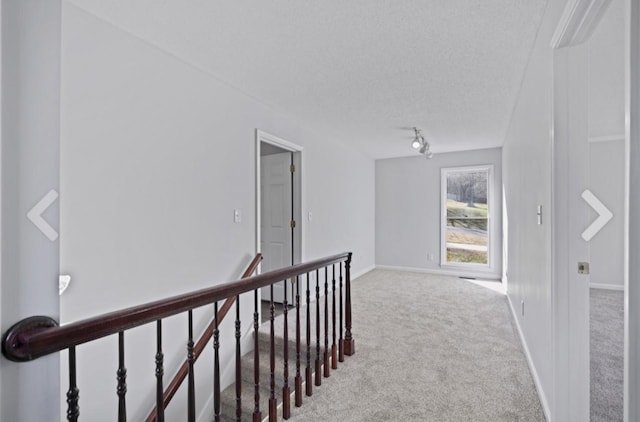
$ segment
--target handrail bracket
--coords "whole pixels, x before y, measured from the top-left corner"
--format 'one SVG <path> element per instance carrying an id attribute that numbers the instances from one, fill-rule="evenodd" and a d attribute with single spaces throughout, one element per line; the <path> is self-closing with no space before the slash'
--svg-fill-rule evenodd
<path id="1" fill-rule="evenodd" d="M 32 316 L 19 321 L 7 330 L 2 342 L 2 352 L 7 359 L 16 362 L 28 362 L 41 356 L 30 353 L 28 345 L 22 339 L 24 335 L 59 326 L 57 321 L 47 316 Z"/>

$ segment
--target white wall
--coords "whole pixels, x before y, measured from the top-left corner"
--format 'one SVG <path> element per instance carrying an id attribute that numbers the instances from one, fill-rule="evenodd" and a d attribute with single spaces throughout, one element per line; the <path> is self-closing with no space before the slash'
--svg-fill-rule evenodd
<path id="1" fill-rule="evenodd" d="M 19 320 L 34 315 L 44 315 L 58 319 L 57 279 L 59 256 L 58 242 L 49 240 L 25 215 L 51 190 L 59 190 L 60 42 L 60 2 L 53 0 L 4 0 L 0 3 L 1 19 L 1 103 L 0 164 L 1 172 L 0 199 L 1 204 L 0 289 L 2 296 L 0 320 L 2 333 Z M 0 419 L 7 422 L 14 421 L 34 422 L 47 420 L 56 421 L 59 405 L 55 392 L 59 383 L 58 359 L 55 355 L 27 363 L 14 363 L 4 358 L 0 358 L 0 389 Z M 58 225 L 58 207 L 55 202 L 43 214 L 44 219 L 56 229 Z"/>
<path id="2" fill-rule="evenodd" d="M 505 203 L 505 224 L 508 232 L 505 271 L 508 282 L 508 297 L 512 305 L 528 351 L 528 355 L 545 412 L 552 417 L 554 395 L 553 360 L 551 249 L 551 227 L 550 223 L 552 163 L 551 159 L 553 128 L 553 51 L 549 45 L 565 2 L 548 2 L 513 112 L 502 150 Z M 543 206 L 542 225 L 537 225 L 537 205 Z M 525 306 L 524 317 L 521 311 L 521 300 Z"/>
<path id="3" fill-rule="evenodd" d="M 625 4 L 624 0 L 612 0 L 600 22 L 588 42 L 588 113 L 589 137 L 607 137 L 624 135 L 625 125 L 625 110 L 624 106 L 625 90 L 625 48 L 624 14 Z"/>
<path id="4" fill-rule="evenodd" d="M 456 274 L 473 272 L 478 274 L 478 270 L 452 269 L 442 269 L 440 263 L 441 177 L 441 168 L 490 164 L 494 165 L 494 203 L 495 219 L 492 225 L 494 267 L 483 276 L 499 278 L 502 270 L 502 208 L 500 204 L 502 177 L 500 148 L 462 152 L 437 154 L 429 161 L 422 156 L 376 160 L 376 264 L 380 266 L 398 267 Z M 433 254 L 435 259 L 430 261 L 427 254 Z"/>
<path id="5" fill-rule="evenodd" d="M 138 38 L 108 24 L 69 4 L 63 6 L 61 200 L 61 272 L 72 276 L 72 283 L 61 299 L 62 321 L 69 321 L 237 278 L 255 251 L 255 128 L 303 146 L 303 216 L 313 211 L 313 222 L 302 221 L 305 260 L 348 250 L 354 253 L 353 270 L 356 274 L 374 266 L 374 162 L 370 158 L 305 129 L 303 124 L 237 91 L 215 78 Z M 79 348 L 82 415 L 88 420 L 115 419 L 115 339 Z M 153 402 L 153 327 L 127 335 L 128 396 L 131 420 L 142 419 Z M 168 320 L 166 339 L 173 337 L 180 343 L 170 346 L 167 339 L 166 378 L 170 376 L 185 353 L 173 354 L 185 349 L 185 316 Z M 198 403 L 202 404 L 211 380 L 206 365 L 212 358 L 205 355 L 200 375 L 204 379 Z M 241 303 L 247 329 L 252 310 L 247 299 Z M 242 224 L 233 223 L 233 208 L 242 210 Z M 223 341 L 230 353 L 232 332 L 226 329 Z M 169 414 L 168 421 L 181 417 Z M 231 327 L 231 318 L 224 323 Z"/>

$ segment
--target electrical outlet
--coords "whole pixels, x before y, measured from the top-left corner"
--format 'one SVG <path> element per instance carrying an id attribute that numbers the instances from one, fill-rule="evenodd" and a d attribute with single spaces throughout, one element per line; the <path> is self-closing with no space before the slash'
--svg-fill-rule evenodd
<path id="1" fill-rule="evenodd" d="M 435 255 L 432 253 L 428 253 L 427 255 L 427 259 L 430 261 L 434 261 L 435 259 Z"/>

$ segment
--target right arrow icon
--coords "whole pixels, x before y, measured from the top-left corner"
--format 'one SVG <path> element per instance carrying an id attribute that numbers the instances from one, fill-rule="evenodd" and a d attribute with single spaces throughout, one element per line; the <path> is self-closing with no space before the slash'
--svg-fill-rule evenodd
<path id="1" fill-rule="evenodd" d="M 582 193 L 582 197 L 596 212 L 598 216 L 586 230 L 581 235 L 585 241 L 589 241 L 610 221 L 613 216 L 613 214 L 600 200 L 595 197 L 591 191 L 587 189 Z"/>

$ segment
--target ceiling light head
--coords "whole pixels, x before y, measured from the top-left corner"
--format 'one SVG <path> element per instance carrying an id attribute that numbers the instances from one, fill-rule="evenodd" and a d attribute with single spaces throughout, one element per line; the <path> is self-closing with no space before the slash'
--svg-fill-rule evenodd
<path id="1" fill-rule="evenodd" d="M 416 127 L 413 127 L 414 132 L 415 136 L 411 144 L 412 148 L 418 150 L 419 153 L 424 155 L 427 159 L 431 159 L 433 157 L 433 153 L 430 150 L 430 145 L 425 139 L 421 132 L 421 130 Z"/>
<path id="2" fill-rule="evenodd" d="M 417 149 L 421 148 L 424 144 L 424 139 L 420 131 L 417 127 L 412 128 L 414 129 L 415 136 L 411 144 L 411 145 L 413 149 Z"/>

